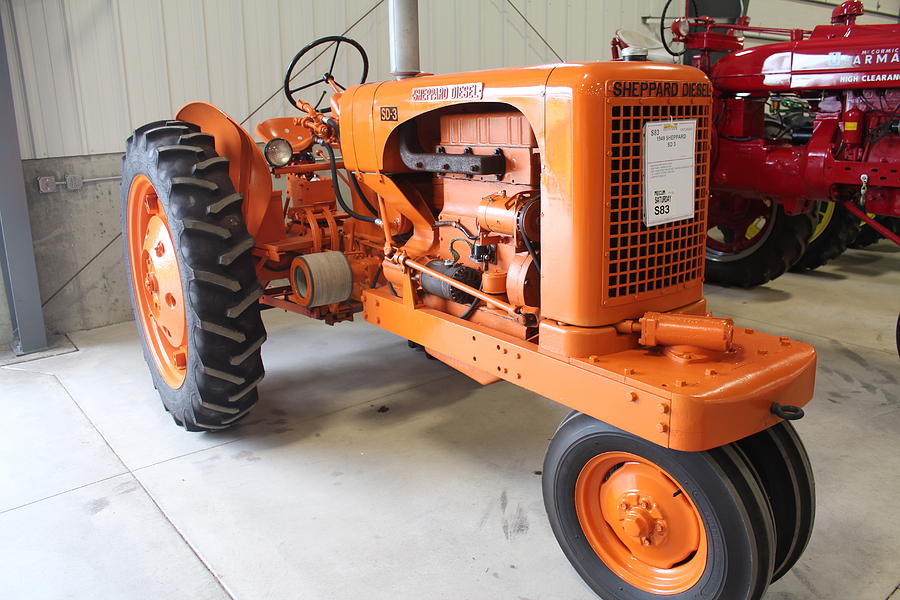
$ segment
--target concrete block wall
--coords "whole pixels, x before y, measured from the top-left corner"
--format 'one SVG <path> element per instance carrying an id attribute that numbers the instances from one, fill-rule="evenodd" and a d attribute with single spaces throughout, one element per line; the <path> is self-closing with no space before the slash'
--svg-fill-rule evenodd
<path id="1" fill-rule="evenodd" d="M 80 175 L 84 178 L 119 176 L 121 171 L 121 153 L 28 160 L 23 161 L 23 176 L 25 180 L 39 284 L 47 329 L 50 334 L 97 327 L 130 319 L 131 314 L 122 259 L 122 244 L 119 234 L 119 180 L 87 184 L 79 191 L 68 191 L 63 187 L 57 192 L 45 194 L 39 192 L 37 181 L 38 176 L 53 176 L 59 182 L 68 174 Z M 8 344 L 12 339 L 6 296 L 4 292 L 0 297 L 0 344 Z"/>
<path id="2" fill-rule="evenodd" d="M 128 290 L 128 281 L 123 262 L 123 243 L 120 233 L 120 180 L 84 184 L 81 190 L 68 192 L 63 185 L 57 192 L 45 194 L 39 192 L 37 177 L 51 176 L 62 182 L 67 174 L 81 175 L 84 179 L 120 176 L 122 152 L 92 155 L 28 160 L 22 161 L 40 291 L 47 330 L 50 335 L 94 328 L 133 319 Z M 0 275 L 0 347 L 12 343 L 13 337 L 3 279 Z M 273 181 L 273 189 L 284 190 L 284 179 Z"/>

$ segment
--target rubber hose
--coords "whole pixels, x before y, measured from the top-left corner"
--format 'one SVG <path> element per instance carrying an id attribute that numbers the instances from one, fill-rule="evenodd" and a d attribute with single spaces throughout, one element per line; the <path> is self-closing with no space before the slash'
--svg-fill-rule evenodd
<path id="1" fill-rule="evenodd" d="M 380 225 L 380 220 L 374 217 L 363 215 L 355 211 L 347 205 L 340 191 L 335 156 L 334 151 L 329 144 L 323 142 L 319 144 L 325 149 L 329 159 L 332 183 L 338 205 L 349 215 L 354 218 L 362 221 Z"/>
<path id="2" fill-rule="evenodd" d="M 370 212 L 374 215 L 378 215 L 379 211 L 374 207 L 366 197 L 363 192 L 356 178 L 355 173 L 347 171 L 352 184 L 357 194 L 361 201 Z"/>

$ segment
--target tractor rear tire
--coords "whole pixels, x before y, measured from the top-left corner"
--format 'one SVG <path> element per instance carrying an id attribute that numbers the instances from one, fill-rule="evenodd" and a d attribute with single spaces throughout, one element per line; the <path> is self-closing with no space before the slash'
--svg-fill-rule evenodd
<path id="1" fill-rule="evenodd" d="M 831 202 L 821 202 L 816 213 L 818 221 L 805 251 L 798 261 L 791 267 L 790 271 L 799 272 L 815 269 L 840 256 L 858 236 L 860 228 L 859 218 L 849 211 L 844 205 Z"/>
<path id="2" fill-rule="evenodd" d="M 859 233 L 849 247 L 855 249 L 862 249 L 872 245 L 880 241 L 885 236 L 866 223 L 860 223 Z M 896 233 L 900 234 L 900 218 L 885 216 L 874 216 L 875 220 L 882 225 Z"/>
<path id="3" fill-rule="evenodd" d="M 543 467 L 543 496 L 551 527 L 565 555 L 588 586 L 605 600 L 649 600 L 655 598 L 677 600 L 757 600 L 764 594 L 772 575 L 775 552 L 775 532 L 771 509 L 751 465 L 739 450 L 731 445 L 703 452 L 672 451 L 583 414 L 571 414 L 565 418 L 550 443 Z"/>
<path id="4" fill-rule="evenodd" d="M 264 375 L 260 349 L 266 338 L 258 301 L 262 293 L 250 252 L 255 242 L 245 227 L 241 198 L 230 181 L 228 159 L 216 155 L 213 137 L 194 124 L 177 121 L 158 121 L 138 128 L 127 142 L 121 190 L 122 226 L 131 299 L 145 357 L 163 404 L 177 424 L 192 432 L 225 429 L 241 420 L 257 402 L 257 387 Z"/>
<path id="5" fill-rule="evenodd" d="M 869 225 L 867 224 L 861 224 L 858 235 L 850 245 L 851 248 L 856 249 L 863 249 L 876 243 L 883 238 L 882 234 Z"/>
<path id="6" fill-rule="evenodd" d="M 705 266 L 705 278 L 708 282 L 726 286 L 737 286 L 747 288 L 761 285 L 782 275 L 803 255 L 813 230 L 815 217 L 808 213 L 793 216 L 785 214 L 782 205 L 777 205 L 772 213 L 771 222 L 766 224 L 765 238 L 747 251 L 734 254 L 713 251 L 707 246 Z"/>

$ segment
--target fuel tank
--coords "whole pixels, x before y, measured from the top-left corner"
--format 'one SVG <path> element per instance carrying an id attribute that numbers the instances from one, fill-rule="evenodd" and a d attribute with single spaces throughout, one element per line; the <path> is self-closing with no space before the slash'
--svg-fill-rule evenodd
<path id="1" fill-rule="evenodd" d="M 769 44 L 732 53 L 722 58 L 714 65 L 710 77 L 718 90 L 725 92 L 780 92 L 825 89 L 890 88 L 900 86 L 900 25 L 823 25 L 815 28 L 809 38 L 804 40 Z"/>

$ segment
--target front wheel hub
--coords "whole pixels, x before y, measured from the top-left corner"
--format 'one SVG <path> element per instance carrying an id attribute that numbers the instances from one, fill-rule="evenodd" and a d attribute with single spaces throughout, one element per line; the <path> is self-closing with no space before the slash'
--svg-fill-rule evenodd
<path id="1" fill-rule="evenodd" d="M 671 476 L 655 464 L 639 456 L 623 452 L 608 452 L 596 456 L 585 464 L 576 482 L 575 502 L 578 519 L 587 540 L 600 559 L 622 579 L 637 588 L 651 593 L 672 594 L 683 592 L 697 583 L 705 570 L 707 554 L 706 533 L 699 513 L 688 496 Z"/>

